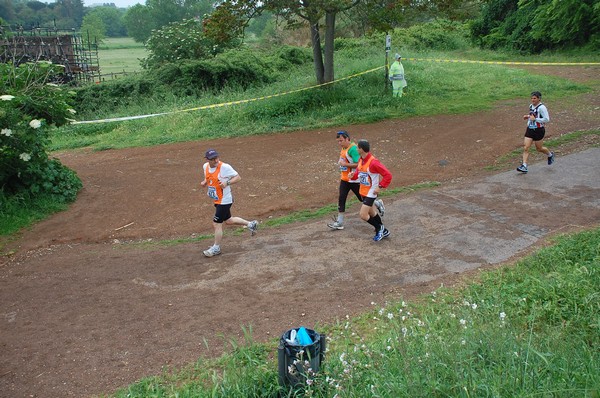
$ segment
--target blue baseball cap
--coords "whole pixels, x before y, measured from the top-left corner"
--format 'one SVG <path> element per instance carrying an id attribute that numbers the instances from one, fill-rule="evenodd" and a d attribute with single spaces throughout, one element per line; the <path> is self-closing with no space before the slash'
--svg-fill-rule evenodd
<path id="1" fill-rule="evenodd" d="M 206 159 L 211 160 L 216 158 L 219 156 L 216 150 L 212 149 L 210 149 L 206 151 L 205 156 Z"/>

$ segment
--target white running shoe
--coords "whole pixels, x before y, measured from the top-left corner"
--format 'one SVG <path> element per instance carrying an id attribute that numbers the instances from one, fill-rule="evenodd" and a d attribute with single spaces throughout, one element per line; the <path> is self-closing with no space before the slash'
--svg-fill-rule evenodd
<path id="1" fill-rule="evenodd" d="M 374 201 L 374 205 L 375 205 L 380 216 L 381 217 L 383 217 L 385 212 L 385 207 L 383 202 L 381 199 L 377 199 Z"/>
<path id="2" fill-rule="evenodd" d="M 220 247 L 217 247 L 213 245 L 208 249 L 203 251 L 204 255 L 207 257 L 212 257 L 218 255 L 222 254 L 221 253 Z"/>
<path id="3" fill-rule="evenodd" d="M 258 228 L 258 221 L 256 220 L 249 222 L 248 227 L 249 232 L 250 231 L 252 237 L 257 232 Z"/>
<path id="4" fill-rule="evenodd" d="M 328 227 L 335 230 L 343 230 L 344 228 L 343 224 L 338 222 L 339 221 L 335 221 L 331 223 L 328 223 L 327 225 Z"/>

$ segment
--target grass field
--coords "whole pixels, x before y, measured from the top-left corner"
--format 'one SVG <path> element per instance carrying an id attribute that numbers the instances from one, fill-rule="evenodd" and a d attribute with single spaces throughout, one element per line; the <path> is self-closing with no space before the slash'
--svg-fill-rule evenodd
<path id="1" fill-rule="evenodd" d="M 142 43 L 135 42 L 132 38 L 126 37 L 122 38 L 106 38 L 99 48 L 100 68 L 102 76 L 113 73 L 131 73 L 141 70 L 140 59 L 147 57 L 147 52 Z"/>

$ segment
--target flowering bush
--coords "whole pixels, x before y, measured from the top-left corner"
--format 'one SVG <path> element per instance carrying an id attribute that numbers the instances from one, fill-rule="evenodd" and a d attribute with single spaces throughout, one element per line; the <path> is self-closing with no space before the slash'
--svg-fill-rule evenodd
<path id="1" fill-rule="evenodd" d="M 207 29 L 215 25 L 193 19 L 188 19 L 180 22 L 172 22 L 158 30 L 153 30 L 151 35 L 146 44 L 149 54 L 148 58 L 142 61 L 145 68 L 155 68 L 168 63 L 176 63 L 186 60 L 196 60 L 209 59 L 229 48 L 239 47 L 240 42 L 238 38 L 240 29 L 221 36 L 215 28 Z"/>
<path id="2" fill-rule="evenodd" d="M 53 77 L 63 72 L 62 67 L 48 62 L 24 63 L 17 67 L 10 64 L 0 64 L 0 196 L 5 197 L 24 193 L 34 196 L 41 194 L 56 195 L 61 202 L 71 202 L 82 185 L 75 173 L 61 164 L 58 160 L 49 158 L 46 152 L 48 141 L 48 127 L 52 125 L 59 126 L 68 122 L 68 117 L 75 113 L 67 101 L 75 93 L 64 90 L 50 81 Z"/>

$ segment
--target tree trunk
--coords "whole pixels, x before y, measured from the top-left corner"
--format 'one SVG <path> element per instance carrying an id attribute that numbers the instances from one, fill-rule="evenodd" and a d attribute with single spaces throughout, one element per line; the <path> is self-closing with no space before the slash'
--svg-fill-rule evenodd
<path id="1" fill-rule="evenodd" d="M 324 81 L 325 83 L 334 81 L 334 47 L 335 29 L 336 11 L 327 11 L 325 17 L 325 21 L 326 25 L 325 30 L 324 61 Z"/>
<path id="2" fill-rule="evenodd" d="M 316 78 L 318 84 L 324 83 L 324 74 L 323 55 L 321 49 L 321 44 L 318 21 L 314 23 L 310 22 L 310 26 L 311 40 L 313 52 L 314 65 Z"/>

